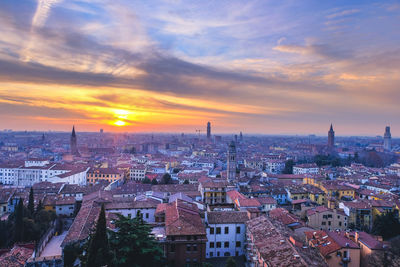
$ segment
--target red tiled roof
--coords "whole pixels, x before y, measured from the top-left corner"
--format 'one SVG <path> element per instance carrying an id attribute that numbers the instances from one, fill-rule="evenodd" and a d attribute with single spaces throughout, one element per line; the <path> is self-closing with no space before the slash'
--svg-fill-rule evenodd
<path id="1" fill-rule="evenodd" d="M 201 220 L 196 204 L 186 202 L 178 199 L 174 202 L 167 205 L 166 208 L 165 215 L 166 235 L 206 235 L 205 227 Z"/>

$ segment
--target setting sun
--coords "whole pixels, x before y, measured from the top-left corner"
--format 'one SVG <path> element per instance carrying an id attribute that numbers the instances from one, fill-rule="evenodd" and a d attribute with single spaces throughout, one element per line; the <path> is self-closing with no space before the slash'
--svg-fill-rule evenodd
<path id="1" fill-rule="evenodd" d="M 126 122 L 119 120 L 118 120 L 114 122 L 114 125 L 119 126 L 125 126 L 126 124 Z"/>

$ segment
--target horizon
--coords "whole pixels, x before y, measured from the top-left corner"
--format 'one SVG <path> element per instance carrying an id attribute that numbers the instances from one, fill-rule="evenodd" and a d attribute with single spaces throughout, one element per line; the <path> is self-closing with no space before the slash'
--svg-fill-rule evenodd
<path id="1" fill-rule="evenodd" d="M 125 132 L 117 131 L 104 131 L 103 134 L 134 134 L 153 135 L 151 134 L 160 135 L 179 135 L 183 134 L 193 136 L 200 136 L 206 138 L 206 131 L 202 131 L 200 134 L 195 132 L 166 132 L 161 131 L 157 132 L 139 132 L 129 131 Z M 275 134 L 265 133 L 255 133 L 247 132 L 242 134 L 244 137 L 249 136 L 259 136 L 282 137 L 307 137 L 314 136 L 318 138 L 327 138 L 327 134 L 302 133 L 298 134 L 294 133 L 279 133 Z M 1 129 L 0 133 L 14 132 L 31 133 L 61 133 L 70 134 L 72 130 L 68 131 L 64 130 L 21 130 L 5 129 Z M 383 140 L 383 135 L 337 135 L 335 130 L 335 138 L 350 138 L 354 137 L 361 138 L 382 138 Z M 240 132 L 219 132 L 213 133 L 212 131 L 211 136 L 220 136 L 224 137 L 229 136 L 239 135 Z M 83 133 L 97 133 L 101 134 L 100 129 L 96 131 L 80 131 L 75 128 L 76 134 Z M 399 139 L 399 136 L 392 135 L 392 139 Z"/>
<path id="2" fill-rule="evenodd" d="M 32 130 L 45 131 L 49 129 L 68 131 L 70 125 L 76 124 L 82 131 L 97 132 L 101 127 L 107 132 L 193 132 L 197 129 L 205 129 L 206 121 L 211 121 L 212 132 L 224 133 L 241 132 L 274 135 L 326 135 L 332 122 L 337 136 L 382 136 L 386 126 L 390 126 L 393 137 L 400 136 L 400 111 L 398 107 L 400 76 L 400 28 L 396 27 L 400 14 L 400 4 L 397 0 L 385 1 L 288 1 L 276 2 L 254 1 L 126 1 L 99 1 L 27 0 L 19 1 L 5 0 L 0 3 L 0 98 L 0 127 L 19 131 Z"/>

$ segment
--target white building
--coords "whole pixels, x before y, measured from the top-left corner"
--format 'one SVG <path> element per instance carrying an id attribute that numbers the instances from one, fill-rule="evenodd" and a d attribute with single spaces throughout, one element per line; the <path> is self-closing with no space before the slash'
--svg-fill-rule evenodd
<path id="1" fill-rule="evenodd" d="M 295 165 L 293 168 L 293 174 L 297 174 L 295 175 L 302 174 L 317 174 L 319 173 L 319 169 L 317 165 L 314 163 L 310 164 L 305 164 Z"/>
<path id="2" fill-rule="evenodd" d="M 86 180 L 87 173 L 90 168 L 88 167 L 86 168 L 85 168 L 74 170 L 60 174 L 54 176 L 46 180 L 53 183 L 63 183 L 81 185 L 86 185 L 87 179 Z"/>
<path id="3" fill-rule="evenodd" d="M 277 174 L 281 174 L 285 167 L 285 160 L 272 159 L 268 159 L 270 160 L 267 160 L 265 165 L 265 169 L 268 173 Z"/>
<path id="4" fill-rule="evenodd" d="M 245 223 L 248 219 L 247 212 L 229 211 L 213 211 L 206 213 L 206 220 L 207 226 L 206 230 L 207 234 L 206 254 L 206 258 L 218 257 L 237 256 L 243 255 L 245 252 L 245 248 L 246 232 Z"/>
<path id="5" fill-rule="evenodd" d="M 154 215 L 158 204 L 163 203 L 154 199 L 145 197 L 146 196 L 142 196 L 137 198 L 133 201 L 115 202 L 107 203 L 105 206 L 106 211 L 110 213 L 117 213 L 130 218 L 135 218 L 139 211 L 142 216 L 144 221 L 148 223 L 155 223 L 155 217 Z"/>
<path id="6" fill-rule="evenodd" d="M 78 175 L 74 172 L 76 172 L 76 167 L 70 165 L 54 164 L 49 164 L 42 166 L 33 166 L 34 164 L 41 165 L 43 164 L 41 162 L 37 163 L 27 161 L 28 167 L 24 166 L 8 165 L 0 165 L 0 182 L 4 184 L 19 186 L 31 186 L 36 183 L 44 181 L 57 182 L 62 182 L 67 181 L 67 183 L 72 183 L 82 185 L 86 185 L 86 176 L 83 182 L 83 174 Z M 73 176 L 68 179 L 60 179 L 60 175 L 67 174 L 65 173 L 70 173 L 65 176 Z M 87 170 L 85 168 L 85 176 Z"/>

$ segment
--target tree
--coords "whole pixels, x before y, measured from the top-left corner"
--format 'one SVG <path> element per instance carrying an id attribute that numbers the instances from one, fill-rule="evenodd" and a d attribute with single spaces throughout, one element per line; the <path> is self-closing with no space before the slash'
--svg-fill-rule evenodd
<path id="1" fill-rule="evenodd" d="M 150 184 L 151 182 L 151 180 L 147 177 L 145 177 L 142 182 L 144 184 Z"/>
<path id="2" fill-rule="evenodd" d="M 161 184 L 170 184 L 171 182 L 171 175 L 169 173 L 165 173 L 162 178 Z"/>
<path id="3" fill-rule="evenodd" d="M 237 266 L 236 261 L 232 258 L 234 257 L 229 257 L 226 262 L 225 266 L 228 267 L 235 267 Z"/>
<path id="4" fill-rule="evenodd" d="M 94 233 L 90 234 L 89 242 L 87 250 L 85 266 L 90 267 L 111 266 L 111 258 L 108 239 L 107 235 L 106 220 L 104 206 L 102 204 L 99 216 Z"/>
<path id="5" fill-rule="evenodd" d="M 395 237 L 390 240 L 390 246 L 386 247 L 383 251 L 379 251 L 371 254 L 370 255 L 367 259 L 368 265 L 374 267 L 382 267 L 380 266 L 389 267 L 395 267 L 400 266 L 400 235 Z"/>
<path id="6" fill-rule="evenodd" d="M 30 213 L 30 215 L 32 218 L 35 212 L 34 205 L 34 200 L 33 189 L 31 186 L 29 196 L 28 206 L 28 209 Z"/>
<path id="7" fill-rule="evenodd" d="M 110 245 L 114 255 L 114 264 L 119 267 L 138 266 L 163 266 L 164 259 L 162 249 L 158 243 L 151 234 L 151 227 L 145 223 L 139 211 L 137 216 L 133 219 L 117 214 L 118 220 L 114 223 L 118 231 L 110 233 Z"/>
<path id="8" fill-rule="evenodd" d="M 157 179 L 153 178 L 155 179 L 152 179 L 151 184 L 153 185 L 157 185 L 158 183 Z"/>
<path id="9" fill-rule="evenodd" d="M 20 198 L 15 212 L 15 221 L 14 238 L 14 242 L 20 242 L 24 241 L 24 221 L 23 223 L 24 211 L 23 200 L 24 199 Z"/>
<path id="10" fill-rule="evenodd" d="M 283 171 L 284 174 L 293 174 L 293 171 L 294 161 L 291 159 L 287 160 L 285 163 L 285 167 Z"/>
<path id="11" fill-rule="evenodd" d="M 389 239 L 398 235 L 400 235 L 400 223 L 394 211 L 393 211 L 380 215 L 378 215 L 374 221 L 374 225 L 373 226 L 372 231 L 374 234 L 382 236 L 385 240 Z"/>
<path id="12" fill-rule="evenodd" d="M 72 267 L 75 265 L 73 265 L 75 261 L 82 252 L 82 249 L 78 243 L 73 243 L 66 245 L 63 250 L 63 255 L 64 267 Z"/>
<path id="13" fill-rule="evenodd" d="M 182 183 L 185 184 L 189 184 L 189 180 L 185 179 L 186 180 Z"/>
<path id="14" fill-rule="evenodd" d="M 43 211 L 43 205 L 40 199 L 36 208 L 36 213 L 39 213 L 42 209 Z"/>

